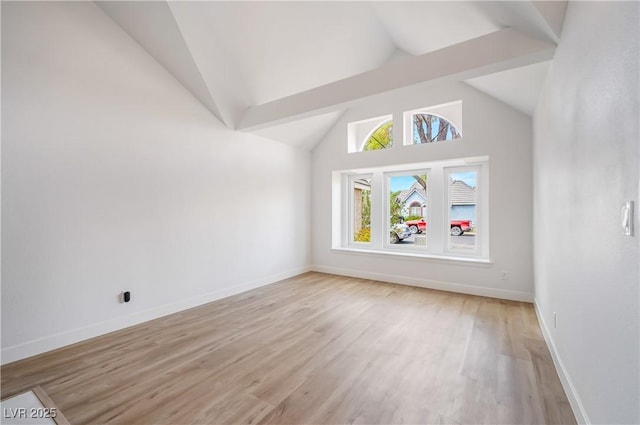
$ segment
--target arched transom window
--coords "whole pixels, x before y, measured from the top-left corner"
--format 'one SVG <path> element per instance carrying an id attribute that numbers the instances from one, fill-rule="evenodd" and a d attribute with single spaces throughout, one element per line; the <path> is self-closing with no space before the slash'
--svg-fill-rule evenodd
<path id="1" fill-rule="evenodd" d="M 385 149 L 391 147 L 393 144 L 393 120 L 389 120 L 384 122 L 370 133 L 364 142 L 362 150 L 367 151 Z"/>
<path id="2" fill-rule="evenodd" d="M 434 114 L 422 113 L 416 113 L 412 115 L 413 129 L 413 144 L 423 144 L 441 141 L 459 139 L 461 135 L 460 131 L 451 123 L 444 118 Z"/>

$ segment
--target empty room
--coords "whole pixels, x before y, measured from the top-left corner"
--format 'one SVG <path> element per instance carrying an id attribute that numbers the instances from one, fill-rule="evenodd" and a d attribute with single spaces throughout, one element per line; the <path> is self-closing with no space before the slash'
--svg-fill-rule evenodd
<path id="1" fill-rule="evenodd" d="M 251 1 L 1 1 L 1 418 L 5 424 L 640 424 L 640 166 L 640 1 L 514 1 Z"/>

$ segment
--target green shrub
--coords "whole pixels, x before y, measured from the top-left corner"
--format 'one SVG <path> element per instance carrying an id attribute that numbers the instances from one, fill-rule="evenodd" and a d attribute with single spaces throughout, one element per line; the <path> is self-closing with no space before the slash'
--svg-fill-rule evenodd
<path id="1" fill-rule="evenodd" d="M 422 217 L 417 215 L 410 215 L 405 218 L 405 221 L 419 220 L 423 218 Z"/>

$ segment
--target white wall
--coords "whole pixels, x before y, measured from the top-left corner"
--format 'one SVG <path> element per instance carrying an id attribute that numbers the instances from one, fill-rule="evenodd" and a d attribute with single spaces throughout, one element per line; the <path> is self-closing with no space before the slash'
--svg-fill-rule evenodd
<path id="1" fill-rule="evenodd" d="M 536 304 L 568 393 L 580 421 L 605 424 L 640 423 L 639 288 L 640 245 L 636 218 L 636 237 L 623 237 L 620 222 L 620 208 L 623 200 L 639 200 L 639 60 L 639 2 L 569 2 L 561 39 L 536 111 L 534 123 L 535 288 Z M 557 312 L 557 328 L 553 329 L 553 312 Z"/>
<path id="2" fill-rule="evenodd" d="M 226 130 L 198 101 L 91 2 L 63 3 L 2 3 L 2 359 L 4 363 L 273 281 L 305 270 L 309 262 L 309 153 L 259 137 Z M 117 297 L 121 290 L 132 290 L 132 303 L 118 304 Z"/>
<path id="3" fill-rule="evenodd" d="M 464 84 L 450 84 L 437 86 L 424 84 L 368 98 L 348 111 L 312 153 L 312 260 L 317 270 L 403 283 L 513 299 L 533 300 L 532 247 L 532 130 L 530 117 L 522 114 Z M 331 249 L 331 180 L 331 171 L 344 170 L 393 164 L 408 163 L 485 155 L 490 157 L 489 187 L 490 195 L 490 265 L 455 262 L 433 259 L 399 257 L 380 254 L 343 252 Z M 394 113 L 394 122 L 402 123 L 402 111 L 463 100 L 462 125 L 463 139 L 459 141 L 434 143 L 427 145 L 402 146 L 401 139 L 402 129 L 400 125 L 394 126 L 394 140 L 398 141 L 393 149 L 347 154 L 347 122 Z M 509 280 L 501 280 L 502 271 L 508 271 Z"/>

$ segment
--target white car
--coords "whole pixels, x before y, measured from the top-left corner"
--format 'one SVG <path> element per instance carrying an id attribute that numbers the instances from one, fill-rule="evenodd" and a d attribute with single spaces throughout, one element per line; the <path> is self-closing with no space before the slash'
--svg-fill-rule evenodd
<path id="1" fill-rule="evenodd" d="M 408 237 L 412 234 L 407 225 L 398 223 L 398 224 L 393 225 L 390 231 L 390 243 L 395 244 Z"/>

